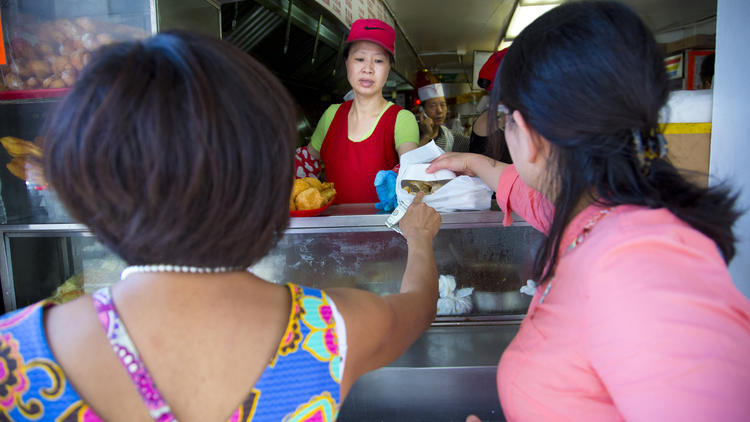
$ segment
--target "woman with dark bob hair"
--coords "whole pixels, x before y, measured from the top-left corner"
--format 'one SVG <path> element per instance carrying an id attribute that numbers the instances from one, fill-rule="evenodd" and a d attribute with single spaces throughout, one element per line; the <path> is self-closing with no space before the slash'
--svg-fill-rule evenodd
<path id="1" fill-rule="evenodd" d="M 634 12 L 619 2 L 568 2 L 539 17 L 514 40 L 495 78 L 490 107 L 508 110 L 502 123 L 514 166 L 471 154 L 447 154 L 434 161 L 430 169 L 447 168 L 480 176 L 489 186 L 497 186 L 497 200 L 509 223 L 513 211 L 548 236 L 538 252 L 532 275 L 538 286 L 517 336 L 503 354 L 497 372 L 499 398 L 508 421 L 665 421 L 746 420 L 750 412 L 750 362 L 750 302 L 735 288 L 727 267 L 735 252 L 732 226 L 738 215 L 734 197 L 725 189 L 700 187 L 690 183 L 665 159 L 666 143 L 659 131 L 658 115 L 669 95 L 661 51 L 650 32 Z"/>
<path id="2" fill-rule="evenodd" d="M 408 244 L 408 259 L 399 294 L 384 297 L 354 289 L 319 290 L 294 284 L 280 285 L 268 282 L 245 270 L 272 249 L 287 226 L 296 136 L 293 101 L 281 83 L 258 62 L 226 42 L 184 32 L 167 32 L 141 42 L 125 42 L 106 47 L 93 58 L 48 125 L 45 147 L 45 172 L 68 211 L 129 264 L 115 285 L 57 307 L 43 301 L 0 318 L 0 353 L 5 369 L 0 404 L 4 419 L 159 421 L 277 421 L 332 420 L 357 377 L 394 360 L 428 328 L 436 313 L 437 272 L 431 243 L 440 226 L 440 215 L 417 199 L 399 223 Z"/>

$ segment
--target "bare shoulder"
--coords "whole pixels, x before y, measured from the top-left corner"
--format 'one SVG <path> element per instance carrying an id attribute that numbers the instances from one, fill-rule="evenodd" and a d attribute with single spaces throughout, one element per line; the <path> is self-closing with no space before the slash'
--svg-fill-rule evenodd
<path id="1" fill-rule="evenodd" d="M 98 336 L 103 330 L 96 313 L 91 295 L 84 295 L 70 302 L 45 309 L 44 314 L 44 329 L 50 347 L 56 356 L 58 350 L 62 350 L 72 344 L 79 344 L 87 342 L 92 336 L 96 338 L 105 336 Z"/>

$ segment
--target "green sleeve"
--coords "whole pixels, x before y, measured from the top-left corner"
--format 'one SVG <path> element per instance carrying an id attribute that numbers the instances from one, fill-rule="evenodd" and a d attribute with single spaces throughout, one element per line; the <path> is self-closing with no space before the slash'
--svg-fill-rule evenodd
<path id="1" fill-rule="evenodd" d="M 402 144 L 406 142 L 412 142 L 418 144 L 419 142 L 419 127 L 414 114 L 407 110 L 401 110 L 397 115 L 394 131 L 395 143 L 395 147 L 397 148 Z"/>
<path id="2" fill-rule="evenodd" d="M 321 150 L 324 139 L 327 133 L 333 119 L 338 109 L 341 104 L 335 104 L 330 106 L 323 114 L 320 119 L 316 127 L 314 132 L 311 137 L 311 144 L 317 151 Z"/>

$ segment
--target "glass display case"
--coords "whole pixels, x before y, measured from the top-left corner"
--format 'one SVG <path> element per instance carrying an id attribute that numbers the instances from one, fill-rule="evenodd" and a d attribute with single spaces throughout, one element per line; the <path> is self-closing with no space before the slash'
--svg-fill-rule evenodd
<path id="1" fill-rule="evenodd" d="M 387 367 L 368 374 L 358 380 L 341 410 L 341 420 L 458 420 L 470 413 L 478 414 L 484 421 L 503 420 L 494 385 L 496 366 L 500 355 L 515 334 L 531 298 L 518 293 L 527 277 L 533 255 L 543 236 L 522 220 L 516 220 L 510 227 L 502 227 L 502 212 L 490 211 L 442 213 L 442 227 L 434 242 L 436 261 L 440 275 L 454 276 L 457 289 L 474 289 L 468 297 L 471 308 L 449 315 L 439 315 L 430 328 L 403 356 Z M 288 230 L 269 254 L 249 270 L 275 283 L 292 282 L 321 288 L 350 287 L 368 290 L 381 295 L 398 292 L 406 261 L 406 243 L 401 235 L 385 226 L 386 215 L 376 213 L 373 204 L 334 205 L 317 217 L 292 218 Z M 81 224 L 0 224 L 3 295 L 6 311 L 24 306 L 46 297 L 64 301 L 117 281 L 125 264 L 98 242 Z"/>
<path id="2" fill-rule="evenodd" d="M 147 0 L 78 1 L 74 0 L 10 0 L 2 3 L 2 27 L 6 48 L 5 67 L 2 72 L 2 83 L 0 87 L 0 100 L 6 100 L 51 97 L 60 97 L 73 85 L 78 75 L 98 47 L 118 41 L 145 38 L 155 30 L 151 19 L 153 5 Z"/>
<path id="3" fill-rule="evenodd" d="M 220 37 L 221 33 L 220 5 L 210 0 L 177 1 L 173 0 L 1 0 L 0 5 L 0 31 L 4 45 L 0 55 L 0 142 L 0 224 L 37 224 L 70 222 L 70 218 L 59 205 L 41 177 L 35 162 L 41 155 L 41 129 L 45 120 L 71 88 L 83 67 L 97 48 L 116 41 L 142 39 L 160 30 L 176 28 L 199 30 Z"/>
<path id="4" fill-rule="evenodd" d="M 14 269 L 22 283 L 15 284 L 16 292 L 3 291 L 3 308 L 7 310 L 22 306 L 48 296 L 64 281 L 81 270 L 72 257 L 84 256 L 98 248 L 92 238 L 79 230 L 66 231 L 73 222 L 47 187 L 38 165 L 41 154 L 41 135 L 44 122 L 69 91 L 83 67 L 97 48 L 116 41 L 141 39 L 161 30 L 177 28 L 195 30 L 221 37 L 221 21 L 220 4 L 210 0 L 0 0 L 0 38 L 2 45 L 0 52 L 0 213 L 0 230 L 18 224 L 31 229 L 11 239 L 3 236 L 3 258 L 14 252 Z M 13 275 L 3 267 L 2 286 L 13 285 Z M 64 227 L 65 234 L 56 235 L 56 228 Z M 43 260 L 45 265 L 37 266 Z"/>
<path id="5" fill-rule="evenodd" d="M 345 287 L 364 289 L 380 295 L 398 293 L 406 264 L 407 246 L 401 235 L 385 226 L 386 214 L 377 213 L 372 204 L 334 205 L 318 217 L 293 218 L 285 234 L 267 256 L 249 269 L 257 275 L 275 283 L 293 282 L 320 288 Z M 519 288 L 525 283 L 534 253 L 543 236 L 523 221 L 515 221 L 510 227 L 501 227 L 502 213 L 497 210 L 442 213 L 442 227 L 433 244 L 439 274 L 456 280 L 452 291 L 443 291 L 440 296 L 446 298 L 459 289 L 470 289 L 465 296 L 471 306 L 460 310 L 440 311 L 434 325 L 447 325 L 462 322 L 479 324 L 516 319 L 526 311 L 530 298 L 519 293 Z M 43 224 L 0 224 L 2 240 L 3 294 L 6 312 L 55 295 L 55 289 L 70 281 L 80 292 L 90 293 L 103 286 L 116 282 L 125 264 L 100 243 L 81 224 L 56 222 Z"/>

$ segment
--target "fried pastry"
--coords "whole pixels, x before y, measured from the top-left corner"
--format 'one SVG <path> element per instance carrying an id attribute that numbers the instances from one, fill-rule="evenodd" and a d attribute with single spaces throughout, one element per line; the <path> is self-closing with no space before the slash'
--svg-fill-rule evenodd
<path id="1" fill-rule="evenodd" d="M 303 178 L 295 179 L 290 198 L 290 211 L 314 210 L 328 205 L 336 194 L 336 190 L 333 187 L 333 183 L 321 183 L 316 177 L 307 177 Z"/>
<path id="2" fill-rule="evenodd" d="M 317 178 L 313 177 L 306 177 L 301 179 L 299 179 L 304 181 L 311 187 L 313 187 L 319 190 L 322 190 L 322 184 Z"/>
<path id="3" fill-rule="evenodd" d="M 292 189 L 291 198 L 294 199 L 300 193 L 310 188 L 311 186 L 306 182 L 302 179 L 295 179 L 294 184 Z"/>
<path id="4" fill-rule="evenodd" d="M 402 188 L 410 194 L 415 195 L 419 192 L 422 192 L 428 195 L 435 192 L 445 185 L 448 181 L 445 180 L 437 181 L 405 180 L 402 183 Z"/>
<path id="5" fill-rule="evenodd" d="M 332 188 L 326 189 L 321 191 L 321 196 L 323 197 L 324 203 L 325 204 L 327 204 L 336 194 L 336 190 L 331 187 Z"/>
<path id="6" fill-rule="evenodd" d="M 42 157 L 42 151 L 40 147 L 33 143 L 17 137 L 8 136 L 0 138 L 0 142 L 12 157 L 17 157 L 29 154 L 38 157 Z"/>
<path id="7" fill-rule="evenodd" d="M 311 187 L 306 190 L 298 194 L 295 198 L 295 204 L 299 210 L 315 209 L 323 207 L 324 201 L 320 191 L 313 187 Z"/>

